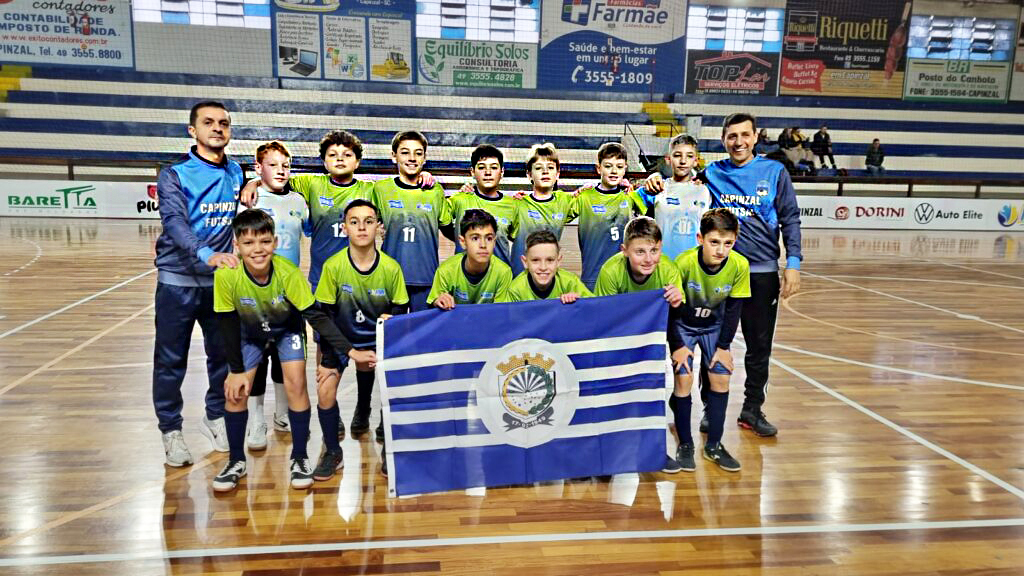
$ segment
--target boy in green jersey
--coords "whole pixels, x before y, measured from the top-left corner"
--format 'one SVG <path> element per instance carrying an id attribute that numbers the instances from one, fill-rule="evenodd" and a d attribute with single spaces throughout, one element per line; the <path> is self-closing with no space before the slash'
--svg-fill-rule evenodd
<path id="1" fill-rule="evenodd" d="M 575 212 L 578 216 L 578 236 L 582 260 L 582 280 L 592 290 L 600 271 L 606 261 L 619 251 L 622 242 L 624 225 L 635 215 L 644 211 L 642 203 L 625 184 L 625 176 L 627 168 L 627 152 L 620 143 L 608 142 L 599 147 L 596 167 L 602 181 L 596 185 L 583 187 L 576 198 Z"/>
<path id="2" fill-rule="evenodd" d="M 481 209 L 467 209 L 461 218 L 459 242 L 465 252 L 453 255 L 440 265 L 435 275 L 427 303 L 444 310 L 450 310 L 458 304 L 477 304 L 507 301 L 507 289 L 512 280 L 511 269 L 494 255 L 495 238 L 498 227 L 493 215 Z"/>
<path id="3" fill-rule="evenodd" d="M 467 211 L 473 209 L 483 210 L 491 214 L 496 221 L 494 254 L 507 266 L 511 261 L 511 241 L 518 233 L 516 220 L 517 202 L 514 198 L 499 191 L 500 182 L 503 175 L 503 154 L 495 146 L 484 144 L 476 147 L 471 156 L 471 171 L 476 183 L 475 191 L 469 194 L 457 193 L 447 199 L 454 230 L 461 231 L 461 223 Z M 462 252 L 463 248 L 457 243 L 456 252 Z"/>
<path id="4" fill-rule="evenodd" d="M 527 174 L 532 184 L 532 191 L 528 194 L 516 199 L 516 233 L 512 247 L 511 266 L 514 274 L 520 273 L 525 269 L 521 259 L 525 253 L 527 237 L 536 230 L 549 230 L 554 234 L 556 241 L 560 240 L 565 224 L 576 217 L 576 198 L 568 193 L 555 190 L 559 176 L 560 163 L 557 150 L 553 144 L 545 143 L 532 146 L 526 164 Z"/>
<path id="5" fill-rule="evenodd" d="M 406 130 L 395 135 L 391 143 L 392 159 L 398 170 L 397 177 L 376 181 L 373 192 L 373 203 L 380 210 L 384 231 L 382 250 L 401 264 L 404 275 L 412 313 L 428 309 L 426 300 L 434 274 L 438 268 L 439 227 L 451 223 L 450 205 L 445 200 L 445 194 L 439 182 L 428 188 L 421 188 L 418 183 L 426 159 L 427 141 L 420 132 Z"/>
<path id="6" fill-rule="evenodd" d="M 601 267 L 594 292 L 596 296 L 605 296 L 649 290 L 663 290 L 665 298 L 671 307 L 670 318 L 675 314 L 683 302 L 683 297 L 679 273 L 675 265 L 661 253 L 662 234 L 657 224 L 651 217 L 641 216 L 628 221 L 624 229 L 624 240 L 621 246 L 621 251 L 613 256 Z M 666 461 L 662 471 L 668 473 L 677 473 L 683 468 L 670 456 L 666 455 Z"/>
<path id="7" fill-rule="evenodd" d="M 670 344 L 674 366 L 676 366 L 675 389 L 670 401 L 680 442 L 676 458 L 684 470 L 694 471 L 694 447 L 690 426 L 693 349 L 698 345 L 709 369 L 710 390 L 707 403 L 708 433 L 703 452 L 705 458 L 715 463 L 724 470 L 734 472 L 740 470 L 740 463 L 726 451 L 721 442 L 728 398 L 729 379 L 734 367 L 729 348 L 740 321 L 743 299 L 750 297 L 750 265 L 744 255 L 731 251 L 739 234 L 739 219 L 726 208 L 717 208 L 704 213 L 701 219 L 697 247 L 681 254 L 675 259 L 684 287 L 685 303 L 670 327 Z"/>
<path id="8" fill-rule="evenodd" d="M 561 268 L 562 256 L 555 233 L 542 229 L 531 232 L 526 240 L 525 254 L 520 257 L 524 270 L 513 279 L 506 296 L 501 302 L 516 302 L 546 299 L 559 299 L 566 304 L 574 302 L 581 297 L 592 297 L 593 295 L 576 275 Z"/>
<path id="9" fill-rule="evenodd" d="M 217 314 L 230 371 L 224 385 L 226 402 L 225 424 L 230 456 L 226 465 L 213 481 L 214 491 L 230 491 L 246 473 L 244 446 L 248 415 L 247 400 L 257 368 L 267 347 L 275 347 L 281 363 L 293 440 L 290 461 L 291 487 L 300 489 L 309 487 L 313 481 L 306 448 L 309 432 L 310 407 L 305 378 L 305 318 L 334 346 L 341 348 L 351 347 L 346 339 L 317 307 L 307 284 L 298 268 L 287 259 L 273 253 L 277 242 L 273 217 L 259 209 L 248 209 L 237 215 L 232 222 L 235 246 L 243 266 L 218 269 L 214 275 L 214 310 Z"/>
<path id="10" fill-rule="evenodd" d="M 350 245 L 330 258 L 325 264 L 321 281 L 317 288 L 316 299 L 322 305 L 330 308 L 335 322 L 352 346 L 346 355 L 356 362 L 357 404 L 351 427 L 353 435 L 367 431 L 376 360 L 376 321 L 408 311 L 409 299 L 402 270 L 397 261 L 377 249 L 375 242 L 380 226 L 380 212 L 372 203 L 362 200 L 353 200 L 344 211 L 344 224 Z M 313 475 L 314 480 L 329 480 L 344 463 L 336 429 L 341 425 L 336 396 L 340 374 L 348 361 L 341 361 L 338 368 L 325 364 L 318 368 L 318 416 L 324 435 L 325 451 Z M 325 352 L 325 359 L 334 354 Z"/>

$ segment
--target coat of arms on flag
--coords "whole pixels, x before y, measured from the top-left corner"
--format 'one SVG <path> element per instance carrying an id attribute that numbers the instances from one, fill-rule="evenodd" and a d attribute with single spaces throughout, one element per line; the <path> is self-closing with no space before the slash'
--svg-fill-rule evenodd
<path id="1" fill-rule="evenodd" d="M 518 303 L 461 306 L 447 312 L 431 311 L 391 318 L 378 327 L 378 379 L 382 383 L 390 495 L 400 496 L 484 486 L 498 486 L 575 477 L 659 470 L 664 462 L 666 416 L 665 411 L 667 352 L 666 340 L 667 306 L 659 291 L 583 300 L 567 305 L 555 300 Z"/>

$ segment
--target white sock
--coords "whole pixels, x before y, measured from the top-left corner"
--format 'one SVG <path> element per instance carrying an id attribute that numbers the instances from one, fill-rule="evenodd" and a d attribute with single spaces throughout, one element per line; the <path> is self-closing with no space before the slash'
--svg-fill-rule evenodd
<path id="1" fill-rule="evenodd" d="M 275 414 L 280 416 L 287 417 L 289 408 L 287 395 L 283 383 L 274 382 L 275 394 Z"/>
<path id="2" fill-rule="evenodd" d="M 249 412 L 250 418 L 262 418 L 264 413 L 264 395 L 258 396 L 249 396 L 247 405 Z"/>

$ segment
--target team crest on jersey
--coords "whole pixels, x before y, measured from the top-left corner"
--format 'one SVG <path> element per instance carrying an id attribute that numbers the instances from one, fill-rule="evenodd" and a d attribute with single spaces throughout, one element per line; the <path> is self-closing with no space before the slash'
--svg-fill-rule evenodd
<path id="1" fill-rule="evenodd" d="M 332 198 L 324 196 L 319 196 L 319 201 L 321 206 L 330 208 L 334 206 L 334 201 Z"/>
<path id="2" fill-rule="evenodd" d="M 244 306 L 254 307 L 258 306 L 255 300 L 256 299 L 245 297 L 239 299 L 239 303 Z"/>
<path id="3" fill-rule="evenodd" d="M 495 294 L 491 292 L 484 291 L 480 293 L 480 299 L 483 300 L 491 300 L 494 298 Z"/>
<path id="4" fill-rule="evenodd" d="M 719 287 L 716 287 L 714 291 L 717 294 L 730 292 L 732 287 L 732 285 L 727 284 Z"/>
<path id="5" fill-rule="evenodd" d="M 563 220 L 565 216 L 564 213 L 563 213 L 558 212 L 553 214 L 552 218 L 559 221 Z"/>
<path id="6" fill-rule="evenodd" d="M 593 205 L 591 206 L 593 213 L 598 214 L 602 214 L 606 213 L 606 207 L 603 205 Z"/>
<path id="7" fill-rule="evenodd" d="M 533 210 L 528 210 L 527 214 L 531 218 L 536 220 L 540 220 L 542 217 L 539 211 Z"/>
<path id="8" fill-rule="evenodd" d="M 275 214 L 273 209 L 268 207 L 264 207 L 259 209 L 261 210 L 273 218 L 274 216 L 275 218 Z"/>
<path id="9" fill-rule="evenodd" d="M 417 206 L 418 209 L 428 212 L 432 212 L 432 204 L 430 203 L 418 203 Z"/>
<path id="10" fill-rule="evenodd" d="M 343 284 L 339 287 L 343 292 L 351 294 L 352 292 L 353 294 L 353 289 L 351 285 L 347 284 Z"/>
<path id="11" fill-rule="evenodd" d="M 404 207 L 404 203 L 400 200 L 389 200 L 388 204 L 390 208 L 399 209 L 405 208 Z"/>
<path id="12" fill-rule="evenodd" d="M 628 200 L 624 200 L 620 203 L 619 207 L 624 209 L 629 208 L 629 202 Z"/>
<path id="13" fill-rule="evenodd" d="M 500 217 L 496 219 L 498 223 L 502 225 L 503 226 L 507 226 L 510 222 L 511 221 L 507 218 Z"/>
<path id="14" fill-rule="evenodd" d="M 666 197 L 665 200 L 666 204 L 673 205 L 680 205 L 680 201 L 678 198 L 672 197 Z"/>
<path id="15" fill-rule="evenodd" d="M 702 288 L 701 284 L 692 281 L 687 283 L 687 287 L 692 289 L 697 292 L 701 292 Z"/>
<path id="16" fill-rule="evenodd" d="M 469 300 L 468 293 L 462 290 L 456 289 L 452 292 L 454 292 L 455 297 L 460 299 L 464 301 L 468 301 Z"/>
<path id="17" fill-rule="evenodd" d="M 761 180 L 757 182 L 756 189 L 756 193 L 759 197 L 763 197 L 768 195 L 769 191 L 769 184 L 767 180 Z"/>
<path id="18" fill-rule="evenodd" d="M 367 292 L 370 296 L 386 296 L 386 290 L 382 288 L 376 288 L 374 289 L 368 289 Z"/>
<path id="19" fill-rule="evenodd" d="M 276 296 L 271 300 L 271 306 L 276 306 L 285 302 L 286 298 L 285 294 L 280 294 Z"/>

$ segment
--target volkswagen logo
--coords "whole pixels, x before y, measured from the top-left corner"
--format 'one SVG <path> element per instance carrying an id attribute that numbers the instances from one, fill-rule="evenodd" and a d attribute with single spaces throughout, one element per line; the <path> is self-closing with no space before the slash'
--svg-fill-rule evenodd
<path id="1" fill-rule="evenodd" d="M 935 215 L 936 210 L 935 210 L 934 206 L 929 203 L 922 203 L 917 206 L 914 211 L 914 215 L 916 222 L 923 225 L 931 222 Z"/>

